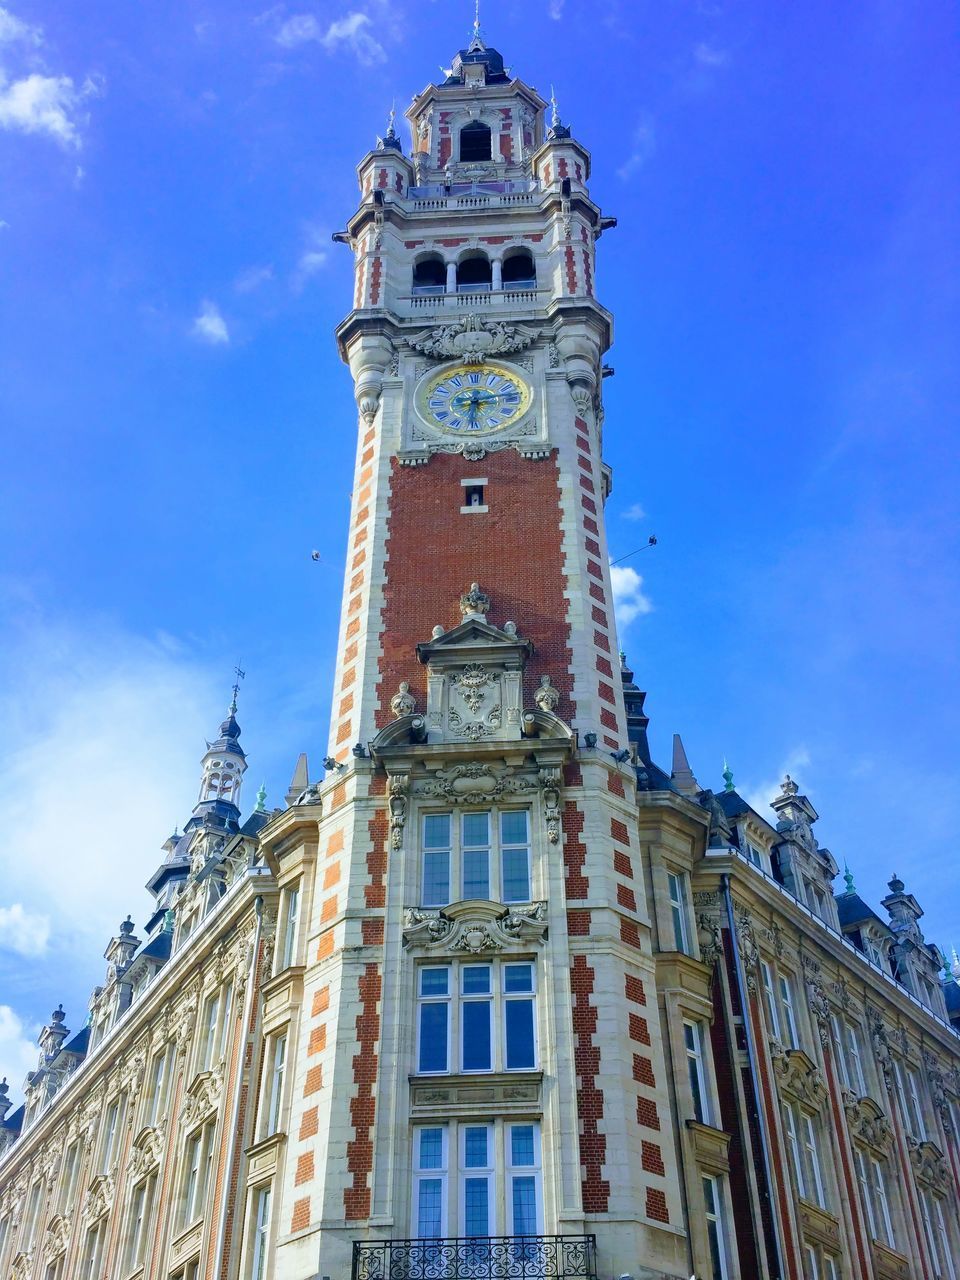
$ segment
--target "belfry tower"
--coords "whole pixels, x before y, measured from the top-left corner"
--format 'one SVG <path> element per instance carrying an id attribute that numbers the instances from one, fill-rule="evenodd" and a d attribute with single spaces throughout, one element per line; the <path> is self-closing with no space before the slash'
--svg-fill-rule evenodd
<path id="1" fill-rule="evenodd" d="M 466 1237 L 473 1249 L 528 1249 L 529 1275 L 541 1275 L 559 1250 L 565 1275 L 588 1274 L 688 1274 L 638 839 L 637 813 L 602 510 L 612 479 L 602 457 L 602 360 L 611 340 L 611 317 L 595 297 L 595 248 L 613 222 L 589 198 L 590 154 L 536 91 L 510 74 L 477 29 L 440 84 L 428 86 L 409 106 L 410 156 L 391 126 L 359 164 L 360 207 L 337 238 L 355 253 L 354 307 L 336 334 L 355 384 L 359 434 L 326 781 L 272 825 L 268 851 L 282 883 L 302 874 L 301 922 L 307 922 L 297 1071 L 282 1203 L 277 1275 L 346 1275 L 353 1246 L 421 1250 Z"/>

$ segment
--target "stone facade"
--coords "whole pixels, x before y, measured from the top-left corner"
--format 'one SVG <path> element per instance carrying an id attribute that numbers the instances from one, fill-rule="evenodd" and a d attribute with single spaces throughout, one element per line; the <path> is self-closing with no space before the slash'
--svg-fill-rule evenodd
<path id="1" fill-rule="evenodd" d="M 106 949 L 107 980 L 92 996 L 89 1026 L 71 1036 L 60 1008 L 40 1036 L 40 1057 L 16 1112 L 0 1087 L 0 1275 L 35 1280 L 409 1277 L 708 1278 L 957 1280 L 960 1093 L 960 989 L 920 930 L 921 908 L 894 876 L 882 920 L 852 889 L 834 893 L 838 864 L 815 836 L 816 810 L 789 778 L 768 817 L 754 812 L 727 781 L 718 794 L 700 788 L 677 738 L 669 774 L 650 759 L 643 695 L 618 651 L 602 508 L 612 481 L 602 455 L 602 382 L 612 320 L 593 295 L 596 240 L 613 224 L 589 198 L 590 156 L 532 88 L 510 77 L 477 32 L 442 84 L 427 87 L 410 105 L 411 157 L 390 129 L 359 165 L 360 208 L 337 238 L 355 254 L 354 308 L 336 333 L 357 393 L 358 443 L 331 728 L 323 779 L 312 784 L 301 757 L 283 808 L 239 820 L 244 760 L 235 703 L 202 760 L 200 797 L 185 830 L 165 843 L 143 941 L 127 919 Z"/>

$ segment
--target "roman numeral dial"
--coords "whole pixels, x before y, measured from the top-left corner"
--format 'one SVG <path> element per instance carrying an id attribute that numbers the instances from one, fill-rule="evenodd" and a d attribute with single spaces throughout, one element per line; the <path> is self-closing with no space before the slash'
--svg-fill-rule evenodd
<path id="1" fill-rule="evenodd" d="M 479 367 L 460 366 L 438 373 L 432 372 L 423 379 L 417 393 L 417 407 L 421 417 L 436 430 L 457 434 L 488 434 L 500 431 L 517 422 L 530 406 L 531 392 L 528 383 L 515 372 L 504 367 L 490 364 Z"/>

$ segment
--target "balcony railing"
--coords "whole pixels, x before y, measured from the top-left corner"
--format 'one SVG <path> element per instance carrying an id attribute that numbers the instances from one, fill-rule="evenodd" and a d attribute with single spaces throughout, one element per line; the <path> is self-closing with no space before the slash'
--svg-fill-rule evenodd
<path id="1" fill-rule="evenodd" d="M 522 1235 L 524 1236 L 390 1240 L 355 1242 L 353 1248 L 352 1280 L 597 1280 L 596 1261 L 596 1237 L 569 1235 L 554 1236 Z"/>
<path id="2" fill-rule="evenodd" d="M 401 310 L 420 310 L 433 311 L 469 307 L 525 307 L 547 294 L 547 290 L 506 285 L 502 290 L 492 291 L 488 289 L 478 292 L 450 292 L 424 293 L 418 290 L 398 298 L 397 302 Z"/>

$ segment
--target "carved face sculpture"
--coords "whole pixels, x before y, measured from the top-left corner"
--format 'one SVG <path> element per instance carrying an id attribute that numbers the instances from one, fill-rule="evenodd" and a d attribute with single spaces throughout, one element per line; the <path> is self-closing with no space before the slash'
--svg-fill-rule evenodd
<path id="1" fill-rule="evenodd" d="M 529 408 L 531 397 L 530 387 L 520 375 L 502 366 L 487 364 L 477 368 L 463 365 L 427 376 L 421 384 L 417 398 L 417 406 L 421 415 L 434 429 L 453 434 L 487 434 L 500 431 L 518 421 Z"/>

